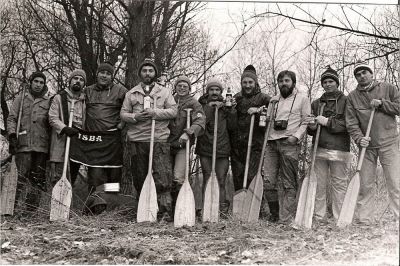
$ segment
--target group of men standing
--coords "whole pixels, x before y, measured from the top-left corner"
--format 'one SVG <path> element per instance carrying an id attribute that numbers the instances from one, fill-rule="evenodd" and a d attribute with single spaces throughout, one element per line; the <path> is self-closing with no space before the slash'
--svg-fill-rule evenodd
<path id="1" fill-rule="evenodd" d="M 280 72 L 277 77 L 279 93 L 272 98 L 261 91 L 256 71 L 252 65 L 246 66 L 241 77 L 241 90 L 228 105 L 223 97 L 224 85 L 216 78 L 209 79 L 205 88 L 205 94 L 196 101 L 191 94 L 191 80 L 185 76 L 178 77 L 173 88 L 174 95 L 156 80 L 160 73 L 152 60 L 145 59 L 138 68 L 139 84 L 128 91 L 123 85 L 113 83 L 114 67 L 107 63 L 100 64 L 97 70 L 97 83 L 86 87 L 86 73 L 78 68 L 70 74 L 67 88 L 52 97 L 47 97 L 46 76 L 40 72 L 32 73 L 30 83 L 14 101 L 7 121 L 11 154 L 15 154 L 19 173 L 17 199 L 27 181 L 39 192 L 47 189 L 45 176 L 46 162 L 49 156 L 52 186 L 61 175 L 65 149 L 66 136 L 75 137 L 87 134 L 107 134 L 111 140 L 111 145 L 98 147 L 98 153 L 111 153 L 112 160 L 106 159 L 99 162 L 83 162 L 71 156 L 69 167 L 71 180 L 74 184 L 81 163 L 88 166 L 89 193 L 93 194 L 102 189 L 104 183 L 121 182 L 122 168 L 122 138 L 121 130 L 125 129 L 129 158 L 132 182 L 139 194 L 146 178 L 150 152 L 151 120 L 155 120 L 154 150 L 152 171 L 155 182 L 160 209 L 158 218 L 171 221 L 178 192 L 185 178 L 185 142 L 196 143 L 195 153 L 199 156 L 205 185 L 211 173 L 214 131 L 217 126 L 216 173 L 220 189 L 220 206 L 222 212 L 228 212 L 230 206 L 226 197 L 225 184 L 230 160 L 235 190 L 242 189 L 251 120 L 254 115 L 254 121 L 247 187 L 256 174 L 259 164 L 263 162 L 264 193 L 263 210 L 269 209 L 270 213 L 261 213 L 273 222 L 289 223 L 294 219 L 300 185 L 298 167 L 301 141 L 307 133 L 315 137 L 317 126 L 321 127 L 315 164 L 318 183 L 315 205 L 315 219 L 326 219 L 327 200 L 326 196 L 327 184 L 332 183 L 332 207 L 334 219 L 338 217 L 347 187 L 351 157 L 350 150 L 350 136 L 359 147 L 368 147 L 361 173 L 361 186 L 356 217 L 359 222 L 371 222 L 373 218 L 373 192 L 378 156 L 382 165 L 387 182 L 391 207 L 398 219 L 399 213 L 399 187 L 400 153 L 396 116 L 400 115 L 400 92 L 395 86 L 373 80 L 373 70 L 365 63 L 356 63 L 354 73 L 359 86 L 346 97 L 339 89 L 339 77 L 335 70 L 329 68 L 321 74 L 321 83 L 325 93 L 311 104 L 307 96 L 299 92 L 296 87 L 296 74 L 288 70 Z M 266 111 L 271 124 L 266 151 L 263 158 L 261 153 L 267 126 L 259 121 Z M 364 137 L 372 108 L 376 109 L 370 138 Z M 31 193 L 29 203 L 33 209 L 38 206 L 40 193 Z M 97 213 L 103 211 L 107 201 L 89 207 L 90 211 Z M 68 126 L 69 116 L 72 100 L 74 104 L 72 127 Z M 21 104 L 23 104 L 21 120 L 17 121 Z M 217 123 L 215 125 L 215 108 L 219 108 Z M 186 126 L 189 107 L 191 125 Z M 16 131 L 18 121 L 20 130 Z"/>

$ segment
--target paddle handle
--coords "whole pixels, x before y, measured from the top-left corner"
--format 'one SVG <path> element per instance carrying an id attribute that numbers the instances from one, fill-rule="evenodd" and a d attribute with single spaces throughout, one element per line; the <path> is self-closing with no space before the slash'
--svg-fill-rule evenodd
<path id="1" fill-rule="evenodd" d="M 315 138 L 313 150 L 311 164 L 311 169 L 310 174 L 313 169 L 314 169 L 316 154 L 318 146 L 320 135 L 321 129 L 321 125 L 319 124 L 318 123 Z M 326 104 L 327 103 L 322 103 L 319 114 L 321 117 L 323 114 L 324 108 Z"/>
<path id="2" fill-rule="evenodd" d="M 16 137 L 18 140 L 20 128 L 22 115 L 23 109 L 23 107 L 25 95 L 26 86 L 23 86 L 22 97 L 21 102 L 19 108 L 17 123 L 16 132 Z"/>
<path id="3" fill-rule="evenodd" d="M 214 127 L 213 145 L 212 158 L 212 168 L 211 172 L 214 173 L 215 173 L 216 154 L 217 145 L 217 141 L 218 125 L 218 108 L 216 105 L 215 110 Z"/>
<path id="4" fill-rule="evenodd" d="M 69 158 L 70 145 L 70 141 L 71 141 L 69 136 L 67 136 L 66 143 L 65 153 L 64 158 L 63 171 L 62 178 L 67 176 L 67 170 Z M 76 101 L 72 99 L 70 109 L 69 119 L 68 123 L 68 127 L 72 127 L 73 117 L 75 102 Z"/>
<path id="5" fill-rule="evenodd" d="M 190 141 L 189 138 L 186 142 L 186 155 L 185 157 L 186 161 L 185 174 L 185 178 L 189 179 L 187 178 L 189 177 L 189 173 L 190 155 Z M 190 127 L 190 114 L 192 110 L 193 109 L 188 108 L 186 109 L 185 109 L 187 113 L 187 129 L 191 128 Z"/>
<path id="6" fill-rule="evenodd" d="M 369 137 L 371 129 L 374 116 L 375 112 L 375 110 L 377 109 L 373 108 L 371 113 L 367 128 L 366 132 L 365 137 Z M 363 147 L 361 150 L 357 167 L 356 171 L 359 172 L 361 169 L 362 165 L 366 150 L 366 147 Z"/>
<path id="7" fill-rule="evenodd" d="M 271 108 L 270 119 L 268 123 L 268 126 L 264 136 L 264 140 L 261 155 L 258 169 L 258 173 L 261 173 L 262 166 L 263 164 L 264 156 L 267 144 L 269 133 L 272 126 L 272 123 L 274 119 L 275 111 L 274 113 L 275 106 L 275 102 L 273 102 L 269 104 L 271 104 Z"/>
<path id="8" fill-rule="evenodd" d="M 246 188 L 247 184 L 248 175 L 250 156 L 251 152 L 252 140 L 254 128 L 255 115 L 253 113 L 251 116 L 250 129 L 248 143 L 246 158 L 245 168 L 244 173 L 243 188 Z"/>
<path id="9" fill-rule="evenodd" d="M 148 170 L 148 174 L 151 174 L 152 172 L 153 155 L 154 149 L 154 145 L 155 127 L 155 120 L 156 119 L 152 118 L 151 129 L 150 144 L 149 159 Z M 156 108 L 156 103 L 157 99 L 154 95 L 153 110 L 157 109 Z"/>

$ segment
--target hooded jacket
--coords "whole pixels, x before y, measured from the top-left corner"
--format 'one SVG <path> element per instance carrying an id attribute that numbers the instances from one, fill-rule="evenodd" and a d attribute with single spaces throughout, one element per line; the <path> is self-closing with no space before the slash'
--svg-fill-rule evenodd
<path id="1" fill-rule="evenodd" d="M 189 95 L 182 97 L 181 98 L 177 94 L 174 98 L 177 103 L 178 107 L 177 116 L 174 120 L 171 120 L 169 124 L 170 134 L 168 138 L 168 142 L 171 143 L 171 153 L 175 154 L 179 148 L 179 139 L 181 135 L 185 132 L 191 137 L 191 143 L 193 143 L 194 139 L 200 136 L 204 131 L 206 119 L 203 109 L 200 103 L 195 99 Z M 184 110 L 188 108 L 192 109 L 191 113 L 191 124 L 190 128 L 187 128 L 187 112 L 188 111 Z"/>
<path id="2" fill-rule="evenodd" d="M 103 89 L 96 84 L 94 84 L 85 88 L 84 92 L 86 96 L 86 124 L 85 126 L 87 131 L 105 131 L 117 128 L 117 126 L 121 121 L 120 116 L 120 112 L 127 90 L 125 87 L 119 84 L 112 84 Z"/>
<path id="3" fill-rule="evenodd" d="M 249 136 L 251 117 L 247 112 L 249 108 L 254 107 L 259 107 L 263 106 L 268 107 L 270 96 L 261 92 L 257 85 L 257 87 L 251 95 L 244 95 L 243 90 L 235 95 L 237 116 L 237 129 L 233 132 L 232 137 L 232 147 L 235 148 L 243 147 L 243 144 L 246 148 Z M 257 149 L 261 150 L 264 138 L 265 127 L 259 127 L 259 119 L 260 115 L 257 113 L 255 116 L 254 128 L 252 142 L 252 149 Z"/>
<path id="4" fill-rule="evenodd" d="M 216 157 L 219 158 L 229 157 L 231 149 L 230 142 L 230 135 L 235 128 L 236 123 L 236 109 L 232 108 L 221 107 L 218 111 L 218 121 L 217 138 L 217 142 Z M 215 107 L 209 106 L 208 103 L 208 95 L 206 94 L 199 98 L 199 101 L 203 108 L 204 112 L 206 116 L 206 121 L 204 134 L 199 137 L 197 142 L 196 149 L 196 154 L 203 156 L 207 156 L 212 157 L 213 143 L 214 128 L 215 112 Z M 223 101 L 222 95 L 217 101 Z"/>
<path id="5" fill-rule="evenodd" d="M 320 112 L 322 104 L 325 103 L 324 109 L 322 115 L 328 118 L 328 122 L 326 126 L 321 126 L 321 128 L 318 146 L 319 147 L 331 150 L 337 150 L 349 152 L 350 150 L 350 138 L 349 134 L 346 129 L 345 114 L 346 101 L 347 97 L 340 91 L 337 91 L 333 93 L 325 93 L 318 99 L 312 102 L 311 107 L 313 116 L 318 116 Z M 313 130 L 307 127 L 307 134 L 314 136 L 313 142 L 314 144 L 316 131 L 317 130 Z"/>
<path id="6" fill-rule="evenodd" d="M 8 134 L 16 133 L 17 127 L 18 116 L 22 99 L 24 98 L 19 132 L 18 133 L 18 145 L 17 152 L 38 152 L 49 153 L 49 132 L 50 130 L 48 118 L 48 113 L 50 105 L 50 99 L 47 94 L 47 87 L 45 86 L 40 96 L 35 98 L 33 96 L 30 92 L 30 84 L 25 89 L 25 93 L 20 93 L 15 99 L 11 107 L 9 116 L 7 117 Z"/>
<path id="7" fill-rule="evenodd" d="M 399 134 L 397 129 L 396 116 L 400 116 L 400 91 L 393 85 L 388 83 L 373 81 L 373 83 L 368 89 L 362 88 L 359 84 L 356 89 L 350 92 L 347 99 L 346 118 L 346 127 L 351 136 L 358 145 L 360 140 L 365 135 L 372 109 L 370 103 L 372 99 L 379 99 L 382 101 L 382 105 L 376 109 L 375 115 L 373 120 L 370 134 L 371 140 L 368 148 L 377 148 L 390 145 L 398 141 Z"/>

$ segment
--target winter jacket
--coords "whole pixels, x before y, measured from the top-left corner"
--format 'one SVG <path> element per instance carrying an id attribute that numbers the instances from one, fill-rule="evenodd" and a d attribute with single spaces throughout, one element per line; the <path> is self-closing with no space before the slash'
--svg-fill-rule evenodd
<path id="1" fill-rule="evenodd" d="M 120 112 L 127 90 L 125 87 L 119 84 L 112 84 L 105 88 L 101 88 L 96 84 L 94 84 L 85 88 L 84 92 L 86 96 L 86 130 L 91 131 L 106 131 L 111 129 L 115 129 L 121 121 L 120 116 Z"/>
<path id="2" fill-rule="evenodd" d="M 395 86 L 388 83 L 374 81 L 370 88 L 366 89 L 358 85 L 356 89 L 350 92 L 347 99 L 346 118 L 346 125 L 347 129 L 354 141 L 358 144 L 361 139 L 365 135 L 372 109 L 370 103 L 372 99 L 378 99 L 382 100 L 382 105 L 376 109 L 375 115 L 372 124 L 370 135 L 371 139 L 369 148 L 377 148 L 390 145 L 398 141 L 399 134 L 397 129 L 396 116 L 400 116 L 400 92 Z"/>
<path id="3" fill-rule="evenodd" d="M 141 142 L 150 142 L 152 120 L 150 119 L 146 121 L 135 121 L 135 114 L 142 112 L 144 109 L 144 101 L 145 93 L 142 87 L 142 83 L 140 83 L 127 93 L 121 109 L 121 119 L 126 122 L 128 127 L 127 136 L 130 141 Z M 166 142 L 170 133 L 168 126 L 170 120 L 175 118 L 177 114 L 177 105 L 170 91 L 156 82 L 150 93 L 152 108 L 156 97 L 156 101 L 157 109 L 155 109 L 155 142 Z"/>
<path id="4" fill-rule="evenodd" d="M 286 99 L 278 95 L 273 96 L 270 102 L 277 102 L 274 106 L 274 122 L 271 128 L 269 135 L 269 140 L 273 140 L 285 138 L 292 136 L 296 137 L 299 143 L 307 130 L 307 125 L 303 124 L 304 119 L 311 114 L 311 105 L 309 100 L 305 94 L 297 92 L 297 89 L 294 89 L 291 95 L 289 95 Z M 276 120 L 287 120 L 288 122 L 287 128 L 284 130 L 275 130 L 274 125 Z M 271 114 L 272 105 L 270 104 L 268 108 L 268 115 Z"/>
<path id="5" fill-rule="evenodd" d="M 251 117 L 247 112 L 249 108 L 254 107 L 259 107 L 263 106 L 268 107 L 270 97 L 259 90 L 257 93 L 248 97 L 244 96 L 242 92 L 240 92 L 234 96 L 237 103 L 236 107 L 237 115 L 237 129 L 233 131 L 231 143 L 233 148 L 247 147 L 248 140 L 250 127 Z M 265 127 L 259 127 L 259 119 L 260 115 L 256 112 L 255 117 L 254 128 L 252 140 L 252 149 L 257 149 L 261 150 L 264 138 Z"/>
<path id="6" fill-rule="evenodd" d="M 71 108 L 71 101 L 73 98 L 72 93 L 67 89 L 61 92 L 53 97 L 50 108 L 49 113 L 49 123 L 52 128 L 50 148 L 50 161 L 55 162 L 63 162 L 64 160 L 65 149 L 66 139 L 66 135 L 60 135 L 62 129 L 68 125 L 70 106 Z M 83 125 L 85 124 L 86 111 L 85 100 L 85 96 L 82 92 L 79 97 L 75 98 L 73 119 L 72 126 L 83 129 Z M 67 102 L 67 108 L 62 104 Z"/>
<path id="7" fill-rule="evenodd" d="M 231 149 L 230 144 L 230 135 L 236 128 L 235 126 L 237 122 L 236 113 L 236 109 L 234 108 L 221 107 L 218 111 L 218 121 L 217 138 L 217 142 L 216 157 L 219 158 L 229 157 Z M 215 107 L 208 105 L 208 95 L 204 95 L 198 99 L 202 105 L 204 112 L 206 116 L 206 123 L 205 130 L 204 134 L 199 137 L 197 141 L 196 150 L 196 154 L 203 156 L 207 156 L 212 157 L 213 143 L 214 128 L 215 112 Z M 218 101 L 223 101 L 222 96 Z"/>
<path id="8" fill-rule="evenodd" d="M 345 114 L 346 101 L 347 97 L 340 91 L 336 91 L 338 92 L 327 94 L 329 93 L 324 93 L 321 98 L 314 101 L 311 105 L 312 113 L 315 117 L 319 116 L 321 108 L 322 103 L 325 103 L 324 109 L 322 115 L 328 118 L 328 122 L 326 126 L 321 126 L 320 136 L 319 138 L 318 147 L 319 147 L 331 150 L 337 150 L 349 152 L 350 150 L 350 137 L 346 129 Z M 306 128 L 309 135 L 315 136 L 316 130 L 311 130 L 310 128 Z M 315 138 L 313 138 L 313 144 Z"/>
<path id="9" fill-rule="evenodd" d="M 15 99 L 13 103 L 7 120 L 8 130 L 8 134 L 16 133 L 18 116 L 22 99 L 24 97 L 21 120 L 18 136 L 18 147 L 17 152 L 39 152 L 48 153 L 49 149 L 49 135 L 50 130 L 48 118 L 48 114 L 50 103 L 50 99 L 47 94 L 47 87 L 43 92 L 42 96 L 35 98 L 32 95 L 29 91 L 29 86 L 27 86 L 24 94 L 20 93 Z"/>
<path id="10" fill-rule="evenodd" d="M 191 96 L 188 95 L 183 97 L 176 96 L 174 98 L 177 103 L 178 107 L 177 115 L 175 119 L 170 121 L 169 125 L 170 133 L 168 138 L 168 142 L 171 143 L 171 150 L 172 154 L 175 154 L 179 148 L 179 139 L 181 135 L 185 132 L 189 135 L 191 139 L 191 143 L 193 144 L 195 138 L 202 134 L 204 132 L 206 119 L 203 109 L 200 103 L 195 99 Z M 190 128 L 187 128 L 187 112 L 188 111 L 184 110 L 188 108 L 192 109 L 191 114 L 190 124 L 191 124 Z"/>

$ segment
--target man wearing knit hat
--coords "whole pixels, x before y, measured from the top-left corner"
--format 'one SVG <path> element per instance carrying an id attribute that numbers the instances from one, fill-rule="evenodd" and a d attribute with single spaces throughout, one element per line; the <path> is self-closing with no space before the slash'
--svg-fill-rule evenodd
<path id="1" fill-rule="evenodd" d="M 273 205 L 268 203 L 279 201 L 279 221 L 288 224 L 294 219 L 297 205 L 296 197 L 299 186 L 298 167 L 300 148 L 300 143 L 307 130 L 307 125 L 303 123 L 306 117 L 310 115 L 311 111 L 311 106 L 307 95 L 298 92 L 296 88 L 296 74 L 288 70 L 284 70 L 279 73 L 277 78 L 279 90 L 279 94 L 272 97 L 270 103 L 275 102 L 275 105 L 269 104 L 267 113 L 270 115 L 274 112 L 274 116 L 268 138 L 268 145 L 266 149 L 264 160 L 264 191 L 265 198 L 268 202 L 263 203 L 273 207 Z"/>
<path id="2" fill-rule="evenodd" d="M 350 137 L 346 129 L 345 116 L 346 96 L 338 89 L 339 83 L 339 78 L 337 72 L 329 66 L 321 75 L 321 83 L 325 93 L 318 99 L 314 101 L 311 106 L 313 115 L 307 118 L 305 122 L 308 126 L 307 130 L 308 134 L 313 136 L 313 142 L 314 144 L 317 125 L 321 126 L 320 134 L 316 156 L 315 165 L 315 170 L 317 178 L 317 189 L 315 201 L 314 217 L 321 222 L 326 222 L 327 200 L 326 194 L 328 184 L 331 184 L 332 208 L 334 220 L 338 218 L 347 188 L 348 178 L 349 162 L 351 162 L 350 145 Z M 322 115 L 319 113 L 324 103 L 324 107 Z"/>
<path id="3" fill-rule="evenodd" d="M 383 169 L 389 194 L 390 206 L 397 220 L 399 219 L 399 181 L 400 163 L 399 136 L 396 119 L 400 114 L 400 93 L 398 88 L 391 84 L 374 80 L 372 68 L 365 62 L 356 62 L 354 70 L 354 74 L 358 84 L 355 90 L 351 91 L 348 96 L 346 112 L 346 127 L 351 136 L 359 148 L 366 147 L 366 151 L 360 174 L 360 189 L 355 216 L 356 222 L 367 224 L 374 222 L 374 212 L 375 208 L 373 203 L 375 195 L 374 189 L 375 183 L 377 163 L 378 157 Z M 375 108 L 375 113 L 369 138 L 365 137 L 365 134 L 371 113 L 373 108 Z"/>
<path id="4" fill-rule="evenodd" d="M 246 160 L 248 142 L 250 127 L 251 115 L 255 116 L 254 130 L 252 140 L 250 160 L 247 185 L 249 185 L 256 174 L 258 169 L 264 137 L 265 127 L 260 127 L 259 124 L 260 113 L 264 107 L 268 107 L 270 97 L 266 94 L 261 92 L 256 71 L 253 65 L 248 65 L 244 70 L 241 77 L 241 91 L 234 96 L 236 102 L 237 120 L 237 128 L 232 135 L 231 142 L 232 147 L 231 154 L 231 165 L 235 190 L 239 190 L 243 188 L 244 171 Z M 275 208 L 271 207 L 271 210 L 277 210 L 278 204 Z"/>
<path id="5" fill-rule="evenodd" d="M 83 90 L 86 84 L 86 73 L 81 69 L 75 69 L 70 75 L 68 79 L 68 87 L 53 97 L 49 112 L 49 122 L 52 129 L 50 151 L 50 163 L 51 169 L 50 173 L 51 179 L 51 184 L 53 187 L 62 175 L 66 140 L 67 136 L 72 137 L 78 134 L 80 129 L 84 127 L 86 114 L 85 95 L 83 94 Z M 71 184 L 73 185 L 78 174 L 80 164 L 70 160 L 69 163 L 70 176 Z M 72 124 L 72 128 L 68 126 L 70 110 L 72 101 L 74 101 L 74 112 Z"/>
<path id="6" fill-rule="evenodd" d="M 170 134 L 167 141 L 171 144 L 171 156 L 174 176 L 172 193 L 173 201 L 173 205 L 174 207 L 180 189 L 185 179 L 186 155 L 185 151 L 186 147 L 185 143 L 190 140 L 191 146 L 194 142 L 195 138 L 202 134 L 204 131 L 206 118 L 202 107 L 200 103 L 190 95 L 191 86 L 191 82 L 189 78 L 185 76 L 180 76 L 176 81 L 174 87 L 175 94 L 174 98 L 178 105 L 178 110 L 177 117 L 169 123 Z M 189 128 L 187 128 L 187 113 L 186 109 L 191 109 L 190 115 L 191 124 Z"/>
<path id="7" fill-rule="evenodd" d="M 158 72 L 154 62 L 149 59 L 145 59 L 141 64 L 138 71 L 141 82 L 130 90 L 126 95 L 121 112 L 121 119 L 127 123 L 128 130 L 127 132 L 128 144 L 131 157 L 130 159 L 132 172 L 133 182 L 138 193 L 138 199 L 148 171 L 152 119 L 155 119 L 154 156 L 152 167 L 153 171 L 153 177 L 155 182 L 159 207 L 158 217 L 160 221 L 172 222 L 173 216 L 172 199 L 171 192 L 173 179 L 173 175 L 170 154 L 170 143 L 167 142 L 170 131 L 168 127 L 170 121 L 176 117 L 177 113 L 177 105 L 174 98 L 169 90 L 156 82 L 156 77 Z"/>
<path id="8" fill-rule="evenodd" d="M 99 146 L 98 149 L 99 157 L 103 155 L 106 157 L 106 153 L 115 155 L 109 157 L 110 162 L 104 161 L 101 163 L 89 162 L 88 177 L 89 189 L 91 193 L 96 190 L 101 190 L 103 184 L 108 183 L 119 183 L 122 175 L 122 142 L 121 131 L 124 125 L 120 118 L 120 112 L 127 90 L 124 86 L 113 82 L 114 68 L 112 64 L 108 62 L 100 63 L 97 70 L 97 79 L 96 83 L 85 88 L 84 92 L 86 97 L 86 110 L 85 129 L 89 132 L 107 132 L 107 135 L 113 134 L 114 141 L 110 141 L 107 148 Z M 115 154 L 119 154 L 117 159 Z"/>
<path id="9" fill-rule="evenodd" d="M 9 153 L 16 156 L 16 162 L 18 170 L 18 181 L 16 198 L 18 211 L 23 211 L 24 207 L 23 196 L 26 189 L 28 193 L 25 201 L 28 211 L 34 211 L 39 205 L 40 201 L 41 191 L 46 191 L 46 180 L 45 173 L 49 142 L 48 112 L 50 104 L 50 99 L 47 94 L 46 77 L 42 72 L 34 72 L 30 77 L 28 85 L 24 87 L 23 92 L 18 95 L 13 102 L 7 120 L 9 140 Z M 22 111 L 20 122 L 19 132 L 17 132 L 18 119 L 20 110 Z M 22 104 L 23 108 L 20 108 Z"/>
<path id="10" fill-rule="evenodd" d="M 220 190 L 220 199 L 219 199 L 221 211 L 226 214 L 229 208 L 229 203 L 226 199 L 225 188 L 225 181 L 229 166 L 229 158 L 231 150 L 230 140 L 230 136 L 235 128 L 236 124 L 236 109 L 232 107 L 228 107 L 224 106 L 224 100 L 222 96 L 223 87 L 220 81 L 216 78 L 211 78 L 206 85 L 206 94 L 200 97 L 199 101 L 202 105 L 206 118 L 205 133 L 198 138 L 196 149 L 196 154 L 200 155 L 200 160 L 203 176 L 203 192 L 206 186 L 207 181 L 211 173 L 213 145 L 215 108 L 219 108 L 218 113 L 217 138 L 216 161 L 215 168 Z"/>

